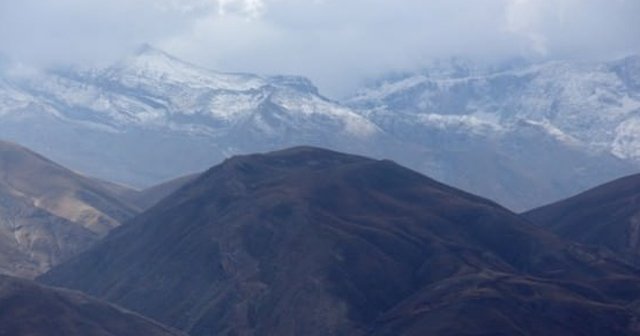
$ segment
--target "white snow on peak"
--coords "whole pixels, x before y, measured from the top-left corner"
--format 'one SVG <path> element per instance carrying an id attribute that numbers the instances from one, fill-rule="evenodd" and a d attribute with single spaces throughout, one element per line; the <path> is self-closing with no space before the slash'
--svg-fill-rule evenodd
<path id="1" fill-rule="evenodd" d="M 146 45 L 137 53 L 131 56 L 107 70 L 111 76 L 120 76 L 119 80 L 132 86 L 148 84 L 150 80 L 152 85 L 160 82 L 165 84 L 182 84 L 194 89 L 202 88 L 222 90 L 244 91 L 258 88 L 266 84 L 265 80 L 258 76 L 246 74 L 229 74 L 221 73 L 199 67 L 176 58 L 164 52 Z"/>
<path id="2" fill-rule="evenodd" d="M 14 111 L 23 109 L 27 107 L 31 104 L 35 102 L 30 96 L 21 91 L 17 89 L 0 79 L 0 116 L 6 115 Z"/>
<path id="3" fill-rule="evenodd" d="M 300 114 L 310 116 L 314 115 L 327 117 L 340 123 L 344 126 L 344 131 L 350 135 L 360 137 L 369 137 L 380 131 L 378 127 L 372 122 L 364 117 L 356 113 L 350 109 L 325 99 L 316 95 L 299 95 L 293 96 L 285 94 L 277 94 L 272 97 L 272 101 L 291 113 Z"/>
<path id="4" fill-rule="evenodd" d="M 446 115 L 431 113 L 423 113 L 417 115 L 417 120 L 425 125 L 439 128 L 445 130 L 458 130 L 456 131 L 464 130 L 478 135 L 482 134 L 495 133 L 503 131 L 503 127 L 500 125 L 491 121 L 478 116 L 470 115 Z"/>
<path id="5" fill-rule="evenodd" d="M 624 159 L 632 159 L 640 161 L 640 110 L 637 110 L 635 116 L 623 122 L 617 127 L 615 132 L 616 136 L 612 144 L 611 150 L 614 155 Z"/>
<path id="6" fill-rule="evenodd" d="M 394 94 L 406 91 L 427 81 L 429 79 L 422 75 L 416 75 L 394 82 L 384 82 L 379 86 L 374 88 L 364 89 L 358 92 L 354 97 L 350 98 L 348 102 L 355 105 L 359 103 L 372 101 L 379 102 L 385 98 Z"/>
<path id="7" fill-rule="evenodd" d="M 232 131 L 241 125 L 249 125 L 259 132 L 270 133 L 281 130 L 311 129 L 315 122 L 325 123 L 324 127 L 331 127 L 350 136 L 367 137 L 379 131 L 376 125 L 349 108 L 323 98 L 308 79 L 295 76 L 281 76 L 265 77 L 248 74 L 229 74 L 212 71 L 190 64 L 146 45 L 136 53 L 109 67 L 101 69 L 57 69 L 20 83 L 21 89 L 16 91 L 8 83 L 0 82 L 0 113 L 13 113 L 35 102 L 47 106 L 46 110 L 55 111 L 61 121 L 98 128 L 123 131 L 137 128 L 163 130 L 201 136 L 218 136 Z M 288 117 L 283 119 L 277 111 L 286 111 Z"/>
<path id="8" fill-rule="evenodd" d="M 561 130 L 553 125 L 549 120 L 544 119 L 540 120 L 536 120 L 524 119 L 517 124 L 521 125 L 530 126 L 540 129 L 554 138 L 559 141 L 569 145 L 577 146 L 581 144 L 581 141 L 565 133 Z"/>

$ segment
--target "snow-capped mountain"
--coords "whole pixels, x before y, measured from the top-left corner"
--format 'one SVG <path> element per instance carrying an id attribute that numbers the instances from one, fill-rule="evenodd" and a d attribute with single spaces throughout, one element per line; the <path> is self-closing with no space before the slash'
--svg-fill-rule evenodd
<path id="1" fill-rule="evenodd" d="M 41 98 L 71 119 L 114 132 L 122 131 L 122 127 L 140 127 L 146 129 L 165 129 L 196 135 L 217 136 L 231 127 L 252 121 L 252 126 L 267 134 L 275 132 L 260 118 L 281 117 L 289 126 L 301 120 L 299 112 L 308 117 L 314 118 L 342 133 L 358 137 L 373 135 L 377 128 L 366 119 L 318 95 L 315 87 L 306 78 L 287 76 L 267 77 L 245 74 L 223 74 L 196 67 L 157 50 L 146 47 L 134 56 L 106 69 L 83 71 L 58 71 L 35 78 L 26 83 L 28 93 Z M 279 107 L 279 113 L 257 115 L 256 110 L 272 107 Z"/>
<path id="2" fill-rule="evenodd" d="M 597 63 L 558 61 L 513 68 L 508 70 L 462 76 L 409 76 L 365 90 L 349 100 L 347 105 L 367 110 L 368 117 L 382 125 L 389 125 L 389 113 L 417 123 L 439 128 L 454 129 L 465 127 L 474 133 L 507 133 L 517 131 L 523 123 L 545 128 L 550 135 L 568 144 L 584 146 L 593 152 L 608 152 L 620 158 L 640 162 L 640 56 L 632 56 L 612 62 Z"/>
<path id="3" fill-rule="evenodd" d="M 390 158 L 440 180 L 496 200 L 514 209 L 525 209 L 562 198 L 588 187 L 634 171 L 634 167 L 621 158 L 633 157 L 628 146 L 624 155 L 610 148 L 618 157 L 608 154 L 598 135 L 589 136 L 576 131 L 586 129 L 580 116 L 587 113 L 589 120 L 630 120 L 637 96 L 638 78 L 633 59 L 590 67 L 568 63 L 553 63 L 480 75 L 458 71 L 433 72 L 430 76 L 410 76 L 367 90 L 343 104 L 323 97 L 309 80 L 301 77 L 219 73 L 190 64 L 150 47 L 146 47 L 109 67 L 97 69 L 56 69 L 24 77 L 0 76 L 0 137 L 21 143 L 82 172 L 135 186 L 145 186 L 180 175 L 205 169 L 231 155 L 302 145 L 313 145 L 376 157 Z M 604 97 L 620 98 L 613 103 L 592 98 L 586 87 L 591 87 Z M 627 131 L 624 143 L 633 143 L 633 132 Z M 609 108 L 600 114 L 597 110 L 603 106 Z M 574 78 L 573 84 L 561 76 Z M 607 133 L 603 122 L 601 132 Z"/>
<path id="4" fill-rule="evenodd" d="M 3 117 L 1 129 L 3 136 L 20 141 L 78 169 L 133 185 L 145 185 L 186 172 L 203 169 L 227 156 L 252 150 L 265 150 L 280 146 L 293 145 L 300 142 L 328 146 L 352 142 L 357 152 L 358 142 L 377 137 L 380 132 L 375 124 L 349 109 L 318 95 L 316 88 L 306 78 L 287 76 L 264 77 L 246 74 L 225 74 L 206 70 L 179 60 L 156 49 L 145 47 L 135 54 L 108 68 L 84 70 L 69 69 L 50 71 L 4 84 L 0 81 L 0 113 Z"/>

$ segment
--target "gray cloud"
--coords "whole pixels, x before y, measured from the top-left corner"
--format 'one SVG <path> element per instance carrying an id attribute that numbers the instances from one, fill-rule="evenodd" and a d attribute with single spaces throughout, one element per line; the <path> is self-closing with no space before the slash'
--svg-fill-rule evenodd
<path id="1" fill-rule="evenodd" d="M 224 71 L 303 74 L 310 77 L 331 95 L 339 95 L 352 89 L 363 79 L 391 71 L 410 70 L 424 65 L 429 59 L 459 56 L 483 62 L 493 62 L 512 57 L 541 58 L 590 58 L 613 57 L 640 51 L 640 1 L 633 0 L 186 0 L 20 0 L 0 3 L 0 51 L 14 59 L 40 64 L 67 62 L 78 63 L 106 62 L 116 58 L 143 42 L 149 42 L 196 63 Z"/>
<path id="2" fill-rule="evenodd" d="M 73 63 L 91 63 L 110 62 L 146 42 L 157 42 L 168 36 L 179 34 L 190 27 L 198 18 L 211 14 L 213 4 L 204 1 L 152 0 L 27 0 L 13 1 L 5 0 L 0 2 L 0 51 L 12 59 L 27 63 L 42 65 Z"/>

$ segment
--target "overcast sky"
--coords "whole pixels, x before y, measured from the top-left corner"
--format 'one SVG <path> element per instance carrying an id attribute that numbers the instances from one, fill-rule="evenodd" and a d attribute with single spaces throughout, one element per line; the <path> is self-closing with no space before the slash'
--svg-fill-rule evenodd
<path id="1" fill-rule="evenodd" d="M 640 51 L 640 0 L 14 0 L 0 0 L 0 53 L 11 59 L 37 66 L 61 64 L 108 64 L 146 42 L 192 62 L 221 71 L 300 74 L 310 77 L 330 96 L 339 96 L 348 92 L 365 79 L 389 72 L 417 69 L 433 58 L 463 57 L 482 62 L 495 62 L 517 56 L 536 59 L 577 58 L 612 58 Z"/>

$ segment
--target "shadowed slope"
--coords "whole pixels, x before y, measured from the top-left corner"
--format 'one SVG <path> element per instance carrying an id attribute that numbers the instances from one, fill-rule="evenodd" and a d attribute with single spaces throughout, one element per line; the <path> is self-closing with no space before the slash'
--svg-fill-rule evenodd
<path id="1" fill-rule="evenodd" d="M 603 185 L 592 189 L 571 198 L 527 212 L 524 216 L 534 222 L 551 230 L 564 238 L 588 244 L 605 247 L 635 261 L 640 263 L 640 175 L 632 175 Z"/>
<path id="2" fill-rule="evenodd" d="M 177 331 L 173 331 L 150 320 L 108 304 L 87 297 L 79 293 L 49 288 L 28 281 L 0 275 L 0 335 L 20 336 L 24 335 L 35 336 L 61 335 L 70 336 L 84 336 L 88 335 L 97 336 L 158 336 L 183 335 Z"/>
<path id="3" fill-rule="evenodd" d="M 555 281 L 487 271 L 454 278 L 448 281 L 438 282 L 424 288 L 385 314 L 373 329 L 372 335 L 452 335 L 596 335 L 639 335 L 640 331 L 634 324 L 638 314 L 629 311 L 624 306 L 608 303 L 602 299 L 602 294 L 590 287 L 570 282 Z"/>

